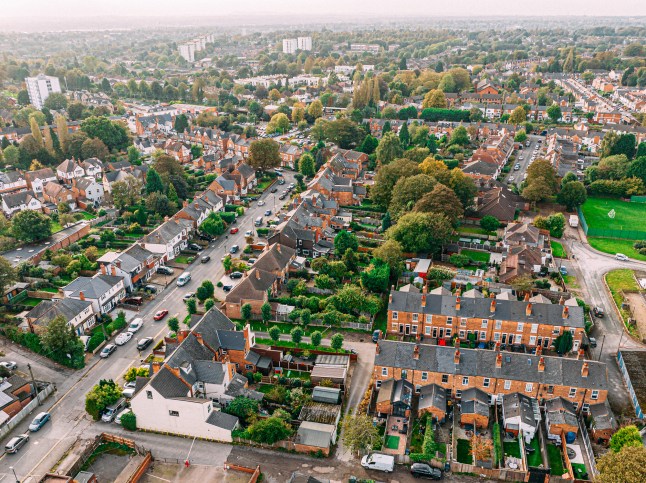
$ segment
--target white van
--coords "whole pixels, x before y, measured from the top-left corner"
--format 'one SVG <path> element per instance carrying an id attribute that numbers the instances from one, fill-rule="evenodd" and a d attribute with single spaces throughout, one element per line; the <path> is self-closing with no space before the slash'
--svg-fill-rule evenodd
<path id="1" fill-rule="evenodd" d="M 389 473 L 394 470 L 394 456 L 382 454 L 374 453 L 369 455 L 364 456 L 361 461 L 361 464 L 364 468 L 382 471 Z"/>
<path id="2" fill-rule="evenodd" d="M 177 286 L 181 286 L 180 287 L 185 285 L 191 280 L 191 276 L 190 272 L 183 272 L 178 278 L 176 282 Z"/>

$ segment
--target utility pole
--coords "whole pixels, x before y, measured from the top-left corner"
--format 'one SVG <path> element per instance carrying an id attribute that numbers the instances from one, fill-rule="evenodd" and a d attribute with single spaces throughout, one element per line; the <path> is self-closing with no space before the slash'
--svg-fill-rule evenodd
<path id="1" fill-rule="evenodd" d="M 38 389 L 34 378 L 32 369 L 30 364 L 28 362 L 27 366 L 30 374 L 32 385 L 33 388 L 36 393 L 38 404 L 40 407 L 42 404 L 40 398 Z"/>

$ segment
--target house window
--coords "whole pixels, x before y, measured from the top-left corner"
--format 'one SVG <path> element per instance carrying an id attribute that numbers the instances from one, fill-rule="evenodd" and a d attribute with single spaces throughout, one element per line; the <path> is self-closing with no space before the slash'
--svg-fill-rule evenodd
<path id="1" fill-rule="evenodd" d="M 392 320 L 398 320 L 398 313 L 397 311 L 393 311 L 392 314 Z"/>
<path id="2" fill-rule="evenodd" d="M 453 318 L 451 317 L 447 317 L 446 324 L 447 325 L 452 325 L 453 323 Z"/>
<path id="3" fill-rule="evenodd" d="M 430 335 L 431 328 L 430 326 L 426 326 L 425 329 L 425 333 L 426 335 Z"/>
<path id="4" fill-rule="evenodd" d="M 486 338 L 486 333 L 485 331 L 481 331 L 480 334 L 480 340 L 485 340 Z"/>
<path id="5" fill-rule="evenodd" d="M 536 336 L 530 336 L 529 343 L 530 346 L 532 346 L 536 344 Z"/>
<path id="6" fill-rule="evenodd" d="M 441 382 L 445 384 L 448 383 L 449 376 L 447 374 L 443 374 L 442 377 Z"/>
<path id="7" fill-rule="evenodd" d="M 462 391 L 460 390 L 456 390 L 455 396 L 456 398 L 460 398 L 461 397 L 461 393 Z"/>
<path id="8" fill-rule="evenodd" d="M 467 323 L 467 318 L 464 318 L 464 317 L 460 319 L 460 324 L 462 327 L 466 327 Z"/>
<path id="9" fill-rule="evenodd" d="M 465 337 L 465 332 L 464 330 L 460 330 L 459 333 L 459 337 L 460 339 L 464 339 Z"/>
<path id="10" fill-rule="evenodd" d="M 596 400 L 598 399 L 599 391 L 597 390 L 593 390 L 591 393 L 591 399 Z"/>
<path id="11" fill-rule="evenodd" d="M 483 387 L 488 388 L 490 385 L 490 378 L 484 378 L 483 383 Z"/>
<path id="12" fill-rule="evenodd" d="M 573 388 L 570 388 L 568 396 L 569 398 L 573 398 L 576 397 L 577 389 L 572 387 Z"/>
<path id="13" fill-rule="evenodd" d="M 520 334 L 516 334 L 515 339 L 515 344 L 520 344 L 522 340 L 522 335 Z"/>
<path id="14" fill-rule="evenodd" d="M 522 332 L 524 327 L 524 323 L 519 322 L 517 325 L 517 332 Z"/>
<path id="15" fill-rule="evenodd" d="M 421 379 L 423 381 L 427 381 L 428 379 L 428 373 L 426 372 L 422 372 Z"/>
<path id="16" fill-rule="evenodd" d="M 412 328 L 412 334 L 417 334 L 417 330 L 418 326 L 417 325 L 413 325 Z"/>
<path id="17" fill-rule="evenodd" d="M 146 393 L 148 399 L 152 399 L 153 397 L 152 391 L 147 390 Z"/>
<path id="18" fill-rule="evenodd" d="M 431 314 L 427 314 L 425 320 L 426 318 L 426 323 L 432 323 L 432 316 Z"/>
<path id="19" fill-rule="evenodd" d="M 482 328 L 487 328 L 488 324 L 488 320 L 486 319 L 482 319 L 481 329 Z"/>
<path id="20" fill-rule="evenodd" d="M 376 382 L 376 388 L 380 388 L 382 383 L 382 382 L 383 381 L 379 380 L 377 381 Z"/>
<path id="21" fill-rule="evenodd" d="M 414 322 L 418 322 L 418 313 L 413 313 L 412 316 L 412 321 Z"/>
<path id="22" fill-rule="evenodd" d="M 397 324 L 398 323 L 394 322 L 393 321 L 392 326 L 393 329 L 397 329 Z"/>
<path id="23" fill-rule="evenodd" d="M 403 379 L 407 379 L 407 370 L 402 370 L 401 373 L 401 378 Z"/>
<path id="24" fill-rule="evenodd" d="M 500 339 L 500 333 L 497 332 L 493 334 L 494 338 L 493 340 L 496 342 L 498 342 Z"/>
<path id="25" fill-rule="evenodd" d="M 533 383 L 526 383 L 525 392 L 531 392 L 533 389 Z"/>
<path id="26" fill-rule="evenodd" d="M 502 325 L 502 320 L 496 320 L 495 323 L 495 328 L 496 330 L 500 330 Z"/>
<path id="27" fill-rule="evenodd" d="M 553 330 L 553 335 L 557 335 L 557 337 L 560 333 L 560 328 L 556 328 L 554 329 Z"/>
<path id="28" fill-rule="evenodd" d="M 574 405 L 575 410 L 578 410 L 579 404 L 578 402 L 573 402 L 573 407 Z"/>
<path id="29" fill-rule="evenodd" d="M 382 376 L 388 376 L 388 369 L 385 367 L 383 367 L 382 370 Z"/>
<path id="30" fill-rule="evenodd" d="M 532 324 L 531 331 L 531 333 L 537 333 L 538 328 L 538 324 Z"/>
<path id="31" fill-rule="evenodd" d="M 416 385 L 415 389 L 415 393 L 418 394 L 421 392 L 421 385 Z"/>
<path id="32" fill-rule="evenodd" d="M 179 413 L 178 411 L 170 410 L 169 409 L 169 414 L 170 416 L 179 417 Z"/>
<path id="33" fill-rule="evenodd" d="M 452 329 L 448 328 L 447 328 L 445 332 L 445 338 L 450 338 L 452 334 Z"/>
<path id="34" fill-rule="evenodd" d="M 547 388 L 547 393 L 549 394 L 553 394 L 554 392 L 554 387 L 553 385 L 549 385 Z"/>
<path id="35" fill-rule="evenodd" d="M 253 370 L 254 368 L 254 366 L 249 364 L 246 364 L 245 367 L 246 370 Z"/>
<path id="36" fill-rule="evenodd" d="M 509 390 L 511 387 L 511 380 L 505 380 L 504 384 L 504 388 L 505 390 Z"/>
<path id="37" fill-rule="evenodd" d="M 462 380 L 462 384 L 463 386 L 467 386 L 469 383 L 469 378 L 465 376 Z"/>

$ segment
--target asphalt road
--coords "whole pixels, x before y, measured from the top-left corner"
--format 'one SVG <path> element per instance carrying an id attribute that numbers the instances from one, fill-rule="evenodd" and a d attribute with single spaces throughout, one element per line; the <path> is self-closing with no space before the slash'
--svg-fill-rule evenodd
<path id="1" fill-rule="evenodd" d="M 535 148 L 538 146 L 539 150 L 536 156 L 537 159 L 541 157 L 542 149 L 545 143 L 545 136 L 529 135 L 527 139 L 530 143 L 529 148 L 523 143 L 523 149 L 515 151 L 516 158 L 514 162 L 510 163 L 511 171 L 505 176 L 505 180 L 509 183 L 519 185 L 522 183 L 524 174 L 526 173 Z M 521 165 L 519 171 L 514 171 L 514 166 L 517 164 Z M 538 139 L 543 142 L 538 143 Z M 522 161 L 518 158 L 522 156 Z M 513 181 L 509 181 L 513 177 Z"/>
<path id="2" fill-rule="evenodd" d="M 36 358 L 27 351 L 9 344 L 3 349 L 7 355 L 6 359 L 14 358 L 19 364 L 20 369 L 26 369 L 26 361 L 31 360 L 35 379 L 54 382 L 58 390 L 47 399 L 40 410 L 51 411 L 52 419 L 40 432 L 32 434 L 29 443 L 16 454 L 1 454 L 0 459 L 0 482 L 9 481 L 13 478 L 12 467 L 21 482 L 36 481 L 57 462 L 76 439 L 96 431 L 113 430 L 116 425 L 90 421 L 84 409 L 85 394 L 101 379 L 119 380 L 129 367 L 139 365 L 142 358 L 150 352 L 150 348 L 142 355 L 136 349 L 137 338 L 152 337 L 158 340 L 169 330 L 165 321 L 155 322 L 152 317 L 159 309 L 168 309 L 170 314 L 180 313 L 180 321 L 187 312 L 182 298 L 188 292 L 194 291 L 205 278 L 217 283 L 225 272 L 220 261 L 234 243 L 242 248 L 246 245 L 244 232 L 253 228 L 254 220 L 268 209 L 275 213 L 286 201 L 277 200 L 285 186 L 294 181 L 293 173 L 284 172 L 286 184 L 278 187 L 279 191 L 273 194 L 268 191 L 260 198 L 265 201 L 265 207 L 253 203 L 235 225 L 240 230 L 237 234 L 220 237 L 199 255 L 211 255 L 211 262 L 203 264 L 196 260 L 188 269 L 192 275 L 191 283 L 179 288 L 173 281 L 138 313 L 128 312 L 128 320 L 136 316 L 144 319 L 144 325 L 127 344 L 118 348 L 110 358 L 104 360 L 94 355 L 84 370 L 73 372 L 63 368 L 51 369 L 54 365 L 49 361 Z M 8 441 L 13 436 L 26 432 L 29 424 L 37 412 L 28 417 L 16 427 L 4 441 Z M 216 287 L 216 298 L 224 299 L 224 292 Z"/>

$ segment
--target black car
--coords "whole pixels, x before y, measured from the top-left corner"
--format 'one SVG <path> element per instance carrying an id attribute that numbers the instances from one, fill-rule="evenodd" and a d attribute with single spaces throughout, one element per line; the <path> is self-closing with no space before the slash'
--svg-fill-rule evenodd
<path id="1" fill-rule="evenodd" d="M 213 237 L 209 235 L 200 233 L 196 236 L 198 236 L 198 238 L 204 241 L 212 241 L 213 239 Z"/>
<path id="2" fill-rule="evenodd" d="M 153 338 L 151 337 L 145 337 L 147 338 L 140 339 L 137 344 L 137 349 L 140 351 L 144 350 L 153 342 Z"/>
<path id="3" fill-rule="evenodd" d="M 231 254 L 234 254 L 238 252 L 239 250 L 239 246 L 237 245 L 233 245 L 229 250 Z"/>
<path id="4" fill-rule="evenodd" d="M 239 279 L 243 277 L 243 273 L 239 272 L 234 272 L 230 274 L 230 278 L 233 279 Z"/>
<path id="5" fill-rule="evenodd" d="M 604 317 L 604 312 L 603 308 L 599 307 L 600 306 L 595 306 L 593 309 L 593 313 L 595 317 L 602 318 Z"/>
<path id="6" fill-rule="evenodd" d="M 211 259 L 211 257 L 207 255 L 208 256 L 203 256 L 201 259 L 201 263 L 208 263 Z"/>
<path id="7" fill-rule="evenodd" d="M 411 473 L 413 477 L 418 478 L 428 479 L 435 480 L 442 480 L 442 473 L 438 468 L 433 468 L 427 464 L 423 463 L 414 463 L 411 467 Z"/>
<path id="8" fill-rule="evenodd" d="M 288 196 L 286 195 L 288 194 L 284 193 L 279 196 L 279 200 L 283 200 Z"/>
<path id="9" fill-rule="evenodd" d="M 232 290 L 233 286 L 231 285 L 223 285 L 223 291 L 226 292 L 230 292 Z"/>
<path id="10" fill-rule="evenodd" d="M 173 269 L 165 266 L 161 266 L 156 269 L 157 273 L 167 275 L 173 275 L 174 272 Z"/>
<path id="11" fill-rule="evenodd" d="M 145 285 L 143 288 L 144 291 L 153 294 L 157 293 L 157 287 L 149 284 L 150 285 Z"/>
<path id="12" fill-rule="evenodd" d="M 203 248 L 199 245 L 195 243 L 192 243 L 188 245 L 188 248 L 191 250 L 197 251 L 201 251 L 202 249 Z"/>
<path id="13" fill-rule="evenodd" d="M 271 189 L 270 192 L 272 193 L 276 193 L 278 190 L 279 189 L 275 187 Z"/>

